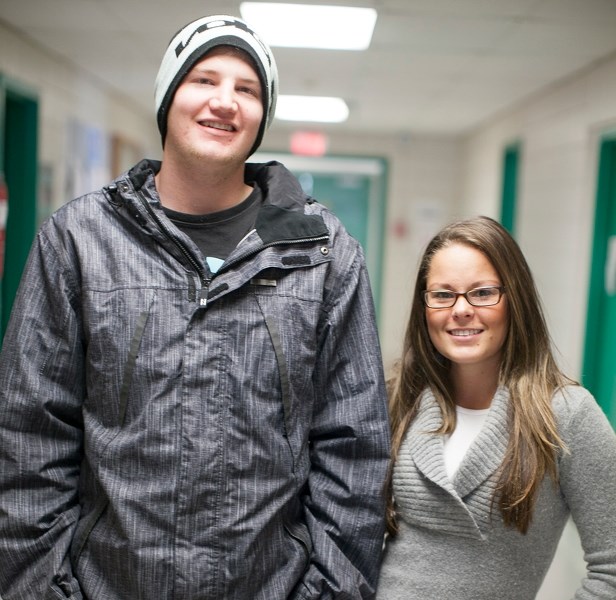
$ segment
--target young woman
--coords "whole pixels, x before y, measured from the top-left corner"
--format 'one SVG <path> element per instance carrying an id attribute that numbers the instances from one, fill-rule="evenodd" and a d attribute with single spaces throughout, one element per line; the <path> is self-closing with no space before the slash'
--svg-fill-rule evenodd
<path id="1" fill-rule="evenodd" d="M 571 514 L 580 534 L 589 568 L 575 599 L 616 599 L 616 435 L 591 394 L 564 375 L 556 364 L 534 280 L 519 247 L 505 229 L 492 219 L 481 217 L 450 224 L 430 241 L 420 264 L 400 363 L 390 385 L 393 457 L 390 485 L 389 534 L 377 598 L 384 600 L 533 600 L 552 560 L 565 523 Z"/>

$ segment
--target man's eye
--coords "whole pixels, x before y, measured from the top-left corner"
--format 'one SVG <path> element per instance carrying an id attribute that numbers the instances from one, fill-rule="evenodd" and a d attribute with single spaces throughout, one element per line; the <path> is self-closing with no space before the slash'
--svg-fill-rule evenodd
<path id="1" fill-rule="evenodd" d="M 257 92 L 253 88 L 247 87 L 243 87 L 239 88 L 239 90 L 241 93 L 245 93 L 256 97 L 257 96 Z"/>

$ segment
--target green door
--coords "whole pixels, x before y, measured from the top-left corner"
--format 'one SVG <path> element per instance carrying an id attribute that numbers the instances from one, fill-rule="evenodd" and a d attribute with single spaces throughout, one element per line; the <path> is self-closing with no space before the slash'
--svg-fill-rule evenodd
<path id="1" fill-rule="evenodd" d="M 0 285 L 0 341 L 3 336 L 17 289 L 36 229 L 37 183 L 37 156 L 38 102 L 35 96 L 16 82 L 0 76 L 0 168 L 3 172 L 8 189 L 8 217 L 6 229 L 6 239 L 4 273 Z"/>
<path id="2" fill-rule="evenodd" d="M 608 138 L 601 141 L 591 273 L 583 377 L 583 383 L 592 392 L 612 423 L 616 427 L 616 139 Z"/>
<path id="3" fill-rule="evenodd" d="M 364 251 L 372 288 L 377 317 L 380 313 L 380 290 L 383 243 L 384 211 L 384 200 L 382 196 L 382 180 L 370 173 L 352 172 L 320 172 L 316 170 L 304 171 L 297 169 L 293 170 L 305 191 L 331 210 L 340 220 L 348 231 L 361 245 Z"/>
<path id="4" fill-rule="evenodd" d="M 313 174 L 312 195 L 331 210 L 344 224 L 347 230 L 354 238 L 358 240 L 365 250 L 368 245 L 368 222 L 370 181 L 366 176 L 350 175 Z"/>

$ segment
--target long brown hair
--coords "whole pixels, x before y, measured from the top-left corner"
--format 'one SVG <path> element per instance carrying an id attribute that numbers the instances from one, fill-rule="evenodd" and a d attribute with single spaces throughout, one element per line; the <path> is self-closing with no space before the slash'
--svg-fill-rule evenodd
<path id="1" fill-rule="evenodd" d="M 422 294 L 425 289 L 431 262 L 435 254 L 444 247 L 455 244 L 463 244 L 477 249 L 487 257 L 497 272 L 506 291 L 508 310 L 508 331 L 503 349 L 498 383 L 507 387 L 510 395 L 509 412 L 509 442 L 499 473 L 499 479 L 493 503 L 497 504 L 505 525 L 526 533 L 532 519 L 533 509 L 539 487 L 546 474 L 557 482 L 557 451 L 565 448 L 559 436 L 551 406 L 551 399 L 556 388 L 572 382 L 559 370 L 552 352 L 550 339 L 537 290 L 528 265 L 517 243 L 503 227 L 491 218 L 481 216 L 451 224 L 443 229 L 429 242 L 419 265 L 409 320 L 406 329 L 402 355 L 389 382 L 389 397 L 392 434 L 392 463 L 388 480 L 388 532 L 393 535 L 398 531 L 392 492 L 393 467 L 406 433 L 417 412 L 419 396 L 424 389 L 431 388 L 443 414 L 443 426 L 437 433 L 449 433 L 455 428 L 455 409 L 449 376 L 450 362 L 437 352 L 429 337 Z"/>

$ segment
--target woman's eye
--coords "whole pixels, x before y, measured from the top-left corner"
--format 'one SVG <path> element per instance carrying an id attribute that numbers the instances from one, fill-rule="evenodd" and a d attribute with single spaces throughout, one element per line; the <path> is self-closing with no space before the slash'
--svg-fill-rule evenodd
<path id="1" fill-rule="evenodd" d="M 473 291 L 471 295 L 475 297 L 489 297 L 493 296 L 496 292 L 495 288 L 481 288 Z"/>

